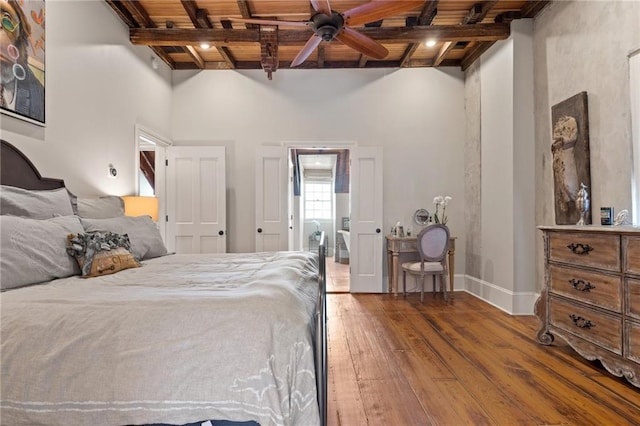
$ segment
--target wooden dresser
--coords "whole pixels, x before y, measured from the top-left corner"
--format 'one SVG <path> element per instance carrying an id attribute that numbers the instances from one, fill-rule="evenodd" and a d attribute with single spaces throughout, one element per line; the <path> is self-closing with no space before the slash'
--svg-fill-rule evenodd
<path id="1" fill-rule="evenodd" d="M 630 227 L 574 226 L 542 226 L 545 256 L 545 286 L 535 306 L 535 312 L 542 324 L 537 336 L 539 343 L 550 345 L 556 335 L 562 338 L 581 355 L 590 360 L 599 359 L 607 370 L 618 377 L 623 376 L 636 386 L 640 387 L 640 228 Z"/>

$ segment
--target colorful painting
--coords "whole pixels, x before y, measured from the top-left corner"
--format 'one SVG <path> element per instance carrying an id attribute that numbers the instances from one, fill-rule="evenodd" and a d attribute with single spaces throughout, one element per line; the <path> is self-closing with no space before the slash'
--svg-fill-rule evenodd
<path id="1" fill-rule="evenodd" d="M 589 131 L 588 121 L 587 92 L 581 92 L 552 107 L 552 138 L 551 149 L 553 157 L 555 212 L 556 224 L 563 225 L 576 225 L 581 219 L 581 214 L 576 203 L 582 187 L 587 192 L 586 199 L 591 199 Z M 585 213 L 584 221 L 586 225 L 591 223 L 590 210 Z"/>
<path id="2" fill-rule="evenodd" d="M 44 125 L 45 120 L 45 0 L 0 0 L 0 10 L 2 14 L 0 37 L 0 109 L 2 113 L 18 117 L 34 123 Z"/>

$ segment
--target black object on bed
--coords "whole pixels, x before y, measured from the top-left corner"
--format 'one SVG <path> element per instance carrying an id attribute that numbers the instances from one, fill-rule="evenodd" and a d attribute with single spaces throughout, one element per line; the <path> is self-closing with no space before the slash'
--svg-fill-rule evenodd
<path id="1" fill-rule="evenodd" d="M 318 294 L 315 304 L 315 330 L 314 353 L 317 400 L 321 425 L 326 425 L 327 419 L 327 358 L 328 354 L 326 324 L 326 240 L 323 232 L 320 241 L 318 255 Z M 1 164 L 0 173 L 0 184 L 31 190 L 48 190 L 65 188 L 64 180 L 59 179 L 43 178 L 33 164 L 22 152 L 6 141 L 2 140 L 0 155 Z M 255 421 L 245 422 L 233 422 L 226 420 L 208 420 L 214 426 L 221 426 L 256 425 Z M 200 421 L 195 423 L 187 423 L 191 425 L 200 425 L 204 423 Z M 12 385 L 3 380 L 3 387 Z M 8 406 L 15 405 L 13 401 L 9 401 Z"/>

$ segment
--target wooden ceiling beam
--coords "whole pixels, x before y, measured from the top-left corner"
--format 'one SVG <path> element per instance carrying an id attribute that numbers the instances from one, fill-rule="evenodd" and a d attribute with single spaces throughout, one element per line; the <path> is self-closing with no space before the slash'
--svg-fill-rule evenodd
<path id="1" fill-rule="evenodd" d="M 253 17 L 250 9 L 248 3 L 244 0 L 237 0 L 237 5 L 239 10 L 242 17 L 242 18 L 249 19 Z M 258 29 L 260 25 L 251 24 L 247 23 L 246 25 L 245 23 L 245 28 L 250 29 Z"/>
<path id="2" fill-rule="evenodd" d="M 450 41 L 494 41 L 506 39 L 510 34 L 510 24 L 499 23 L 489 24 L 433 26 L 397 27 L 381 28 L 361 28 L 359 32 L 381 43 L 399 44 L 411 42 L 418 43 L 427 38 L 433 38 Z M 216 45 L 226 45 L 236 43 L 260 43 L 260 30 L 246 29 L 237 30 L 223 29 L 175 29 L 130 28 L 130 41 L 135 45 L 162 46 L 177 46 L 205 42 Z M 286 45 L 304 44 L 312 34 L 312 30 L 284 30 L 279 32 L 279 45 Z"/>
<path id="3" fill-rule="evenodd" d="M 426 26 L 431 25 L 433 20 L 437 14 L 437 7 L 439 0 L 432 0 L 427 2 L 426 2 L 417 20 L 417 24 L 421 26 Z M 403 55 L 400 61 L 400 67 L 405 67 L 406 65 L 420 45 L 420 43 L 415 42 L 410 44 L 403 54 Z"/>
<path id="4" fill-rule="evenodd" d="M 120 2 L 133 17 L 140 27 L 145 28 L 155 28 L 157 27 L 144 8 L 138 1 L 124 0 L 120 0 Z"/>
<path id="5" fill-rule="evenodd" d="M 185 49 L 194 62 L 198 67 L 200 69 L 204 69 L 205 65 L 204 61 L 197 51 L 196 50 L 192 45 L 186 45 Z"/>
<path id="6" fill-rule="evenodd" d="M 469 25 L 481 22 L 498 1 L 496 0 L 481 3 L 477 3 L 472 6 L 465 17 L 461 20 L 460 25 Z M 441 47 L 434 60 L 434 66 L 439 66 L 452 49 L 455 47 L 456 43 L 447 40 Z"/>
<path id="7" fill-rule="evenodd" d="M 496 42 L 481 42 L 476 44 L 470 48 L 463 58 L 460 65 L 463 72 L 470 67 L 472 63 L 479 58 L 484 52 L 492 46 Z"/>
<path id="8" fill-rule="evenodd" d="M 202 9 L 198 7 L 195 1 L 185 0 L 181 0 L 182 5 L 189 16 L 195 28 L 206 28 L 210 29 L 214 27 L 208 16 L 208 13 L 206 9 Z M 235 62 L 228 48 L 221 46 L 216 48 L 218 52 L 229 65 L 231 69 L 235 68 Z M 200 69 L 204 69 L 205 65 L 204 61 L 195 49 L 189 47 L 188 52 L 193 58 L 198 65 Z"/>
<path id="9" fill-rule="evenodd" d="M 107 2 L 120 18 L 128 25 L 130 29 L 143 27 L 148 28 L 156 28 L 155 24 L 151 19 L 146 11 L 137 1 L 119 0 L 107 0 Z M 150 46 L 151 50 L 171 68 L 174 69 L 175 63 L 169 55 L 159 46 Z"/>
<path id="10" fill-rule="evenodd" d="M 181 0 L 181 4 L 187 13 L 194 26 L 197 28 L 203 28 L 198 21 L 197 14 L 198 7 L 195 1 Z M 185 51 L 187 52 L 199 69 L 204 69 L 205 64 L 203 59 L 197 51 L 192 45 L 185 45 Z M 212 24 L 208 21 L 204 23 L 206 28 L 212 28 Z"/>
<path id="11" fill-rule="evenodd" d="M 529 0 L 525 6 L 521 9 L 522 17 L 525 18 L 531 18 L 535 16 L 546 6 L 551 3 L 551 1 L 533 0 Z"/>
<path id="12" fill-rule="evenodd" d="M 207 19 L 203 26 L 199 23 L 197 13 L 198 8 L 196 2 L 191 0 L 181 0 L 181 3 L 184 9 L 187 13 L 191 21 L 196 28 L 211 28 L 213 27 L 207 17 Z"/>
<path id="13" fill-rule="evenodd" d="M 126 25 L 130 28 L 135 28 L 140 27 L 133 16 L 126 7 L 125 8 L 121 1 L 117 0 L 106 0 L 106 1 L 114 11 Z"/>

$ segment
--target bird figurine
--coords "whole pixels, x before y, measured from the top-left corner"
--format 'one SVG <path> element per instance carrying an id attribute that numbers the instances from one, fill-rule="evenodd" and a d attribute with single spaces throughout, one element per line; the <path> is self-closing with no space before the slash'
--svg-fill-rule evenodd
<path id="1" fill-rule="evenodd" d="M 576 201 L 575 201 L 577 209 L 580 214 L 580 218 L 576 225 L 581 226 L 587 224 L 587 218 L 589 210 L 590 205 L 589 196 L 587 190 L 587 186 L 581 182 L 580 189 L 577 193 Z"/>

